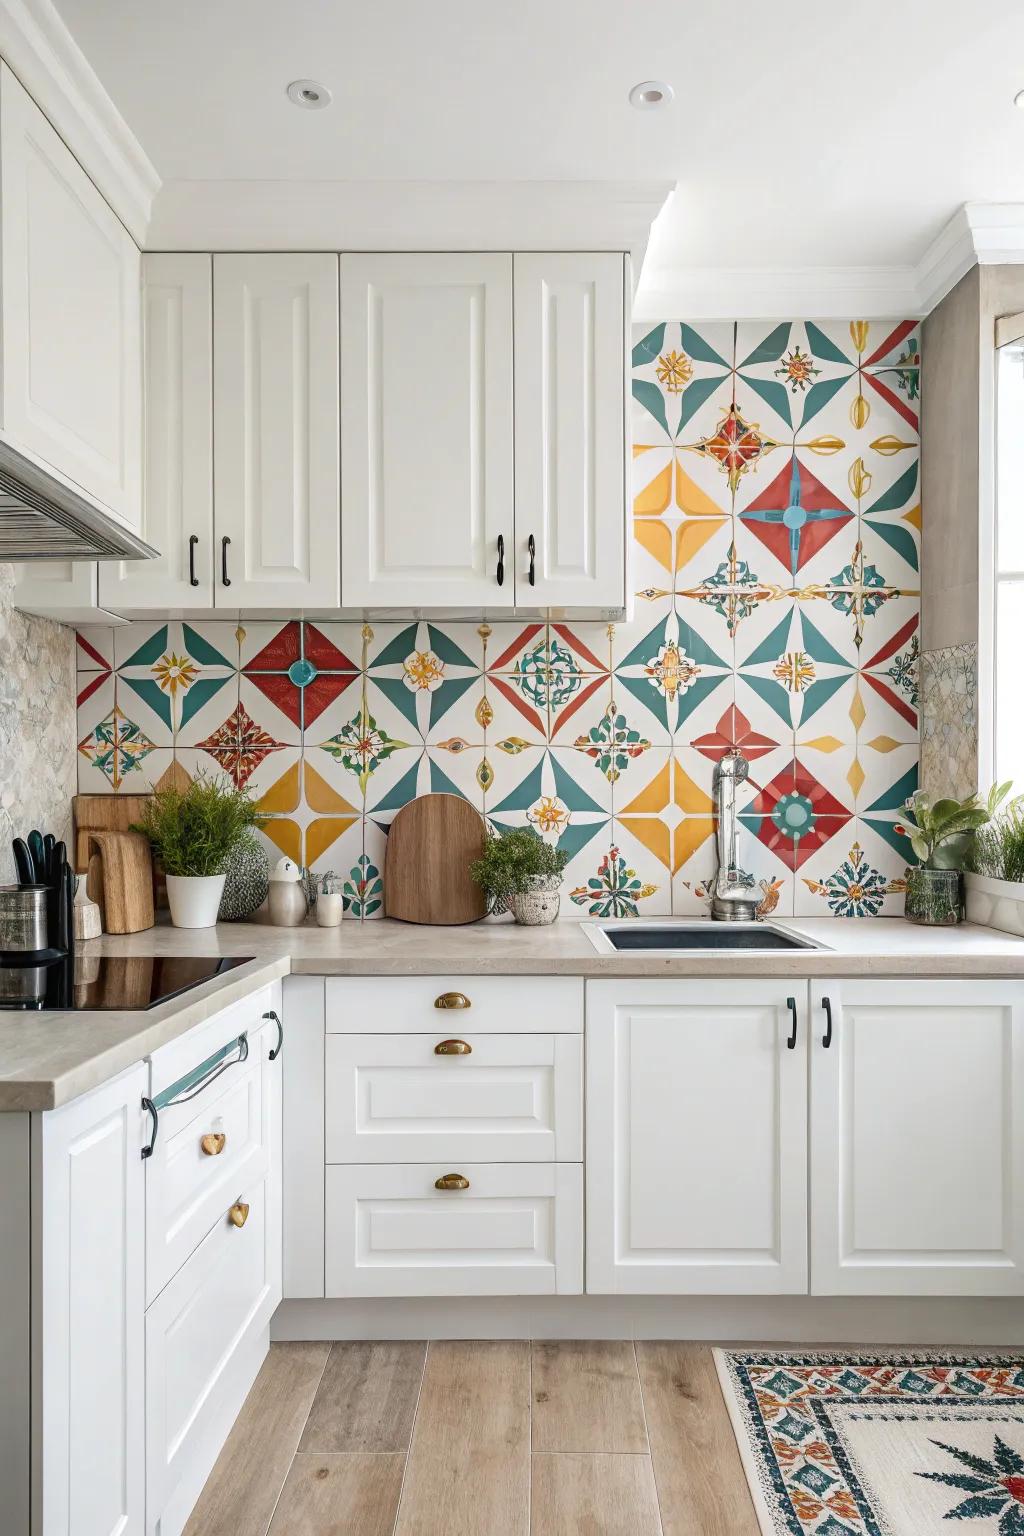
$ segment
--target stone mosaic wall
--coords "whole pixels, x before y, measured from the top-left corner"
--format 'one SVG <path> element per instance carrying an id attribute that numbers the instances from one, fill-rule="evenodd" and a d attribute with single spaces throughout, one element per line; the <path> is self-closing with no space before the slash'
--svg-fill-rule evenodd
<path id="1" fill-rule="evenodd" d="M 964 798 L 978 789 L 977 646 L 972 641 L 924 653 L 921 657 L 921 785 L 931 795 Z"/>

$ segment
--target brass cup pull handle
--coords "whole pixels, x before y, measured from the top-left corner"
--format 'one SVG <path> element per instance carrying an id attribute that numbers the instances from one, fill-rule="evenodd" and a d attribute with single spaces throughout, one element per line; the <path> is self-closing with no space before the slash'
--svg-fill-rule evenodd
<path id="1" fill-rule="evenodd" d="M 469 1189 L 470 1181 L 463 1175 L 456 1173 L 448 1173 L 436 1179 L 434 1187 L 440 1191 L 461 1191 Z"/>
<path id="2" fill-rule="evenodd" d="M 466 1041 L 459 1039 L 447 1039 L 437 1043 L 434 1048 L 434 1054 L 440 1056 L 467 1056 L 472 1053 L 472 1046 Z"/>
<path id="3" fill-rule="evenodd" d="M 463 992 L 451 991 L 442 994 L 435 999 L 434 1008 L 448 1010 L 463 1010 L 471 1007 L 470 999 Z"/>
<path id="4" fill-rule="evenodd" d="M 226 1134 L 212 1132 L 202 1135 L 200 1143 L 202 1153 L 208 1156 L 216 1156 L 221 1154 L 226 1144 Z"/>
<path id="5" fill-rule="evenodd" d="M 250 1208 L 248 1203 L 238 1201 L 229 1210 L 228 1215 L 228 1219 L 233 1226 L 240 1228 L 244 1226 L 248 1217 Z"/>

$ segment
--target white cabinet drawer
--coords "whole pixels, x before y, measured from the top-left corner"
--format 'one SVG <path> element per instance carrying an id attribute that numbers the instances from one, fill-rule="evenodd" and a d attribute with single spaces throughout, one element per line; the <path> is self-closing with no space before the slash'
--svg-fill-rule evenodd
<path id="1" fill-rule="evenodd" d="M 446 1163 L 429 1165 L 329 1166 L 326 1171 L 326 1293 L 328 1297 L 387 1296 L 580 1294 L 582 1290 L 582 1167 L 578 1164 L 465 1164 L 457 1170 L 470 1184 L 462 1191 L 438 1191 L 434 1181 L 452 1171 Z"/>
<path id="2" fill-rule="evenodd" d="M 280 1295 L 274 1284 L 273 1223 L 268 1224 L 265 1186 L 261 1183 L 234 1191 L 215 1227 L 146 1313 L 146 1536 L 176 1536 L 181 1531 L 253 1379 L 265 1349 L 265 1329 Z M 236 1198 L 248 1204 L 248 1217 L 239 1228 L 230 1222 L 227 1210 Z"/>
<path id="3" fill-rule="evenodd" d="M 243 1032 L 253 1034 L 267 1022 L 264 1016 L 272 1010 L 279 1014 L 281 1010 L 281 985 L 276 983 L 263 988 L 223 1009 L 201 1024 L 153 1052 L 151 1059 L 151 1090 L 154 1098 L 194 1069 L 199 1064 Z"/>
<path id="4" fill-rule="evenodd" d="M 471 1030 L 475 1033 L 581 1033 L 583 1028 L 583 980 L 575 977 L 465 976 L 435 975 L 431 976 L 327 978 L 326 985 L 326 1028 L 328 1033 L 381 1034 L 437 1031 L 437 1039 Z"/>
<path id="5" fill-rule="evenodd" d="M 326 1041 L 326 1159 L 328 1163 L 420 1162 L 447 1159 L 470 1161 L 578 1161 L 582 1159 L 582 1037 L 577 1035 L 497 1035 L 458 1033 L 452 1040 L 440 1033 L 416 1035 L 330 1034 Z M 436 1054 L 438 1045 L 469 1047 L 466 1054 Z M 443 1023 L 450 1016 L 437 1013 Z"/>

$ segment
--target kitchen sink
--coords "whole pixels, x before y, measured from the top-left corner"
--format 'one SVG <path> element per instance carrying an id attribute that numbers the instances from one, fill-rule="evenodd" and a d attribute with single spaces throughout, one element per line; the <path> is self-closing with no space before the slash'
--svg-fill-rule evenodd
<path id="1" fill-rule="evenodd" d="M 820 950 L 825 946 L 801 936 L 788 932 L 777 924 L 765 922 L 714 922 L 710 920 L 682 921 L 667 920 L 659 923 L 625 922 L 587 924 L 586 929 L 595 948 L 605 954 L 639 951 L 656 954 L 729 950 L 760 952 L 799 950 Z"/>

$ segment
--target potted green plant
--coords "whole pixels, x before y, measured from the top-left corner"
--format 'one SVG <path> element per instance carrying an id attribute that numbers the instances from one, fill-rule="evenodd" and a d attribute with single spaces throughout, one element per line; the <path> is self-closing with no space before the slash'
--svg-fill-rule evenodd
<path id="1" fill-rule="evenodd" d="M 963 919 L 964 909 L 962 872 L 979 829 L 991 821 L 1010 789 L 1010 783 L 993 786 L 985 800 L 977 793 L 963 800 L 943 798 L 934 801 L 924 793 L 918 793 L 903 806 L 913 851 L 920 863 L 908 869 L 905 914 L 910 921 L 932 925 L 954 925 Z"/>
<path id="2" fill-rule="evenodd" d="M 147 804 L 141 820 L 132 828 L 148 837 L 154 856 L 165 873 L 171 918 L 175 926 L 191 928 L 210 927 L 216 923 L 230 857 L 263 819 L 245 790 L 239 790 L 226 778 L 219 780 L 200 774 L 183 789 L 173 786 L 157 790 Z"/>
<path id="3" fill-rule="evenodd" d="M 553 922 L 559 913 L 560 888 L 568 854 L 551 846 L 532 830 L 523 828 L 510 830 L 489 839 L 480 858 L 470 866 L 471 876 L 488 896 L 492 911 L 511 910 L 517 922 L 528 925 L 540 925 Z"/>
<path id="4" fill-rule="evenodd" d="M 1020 797 L 1006 805 L 1000 815 L 977 831 L 967 864 L 965 876 L 967 917 L 970 921 L 1024 937 L 1024 803 Z"/>

